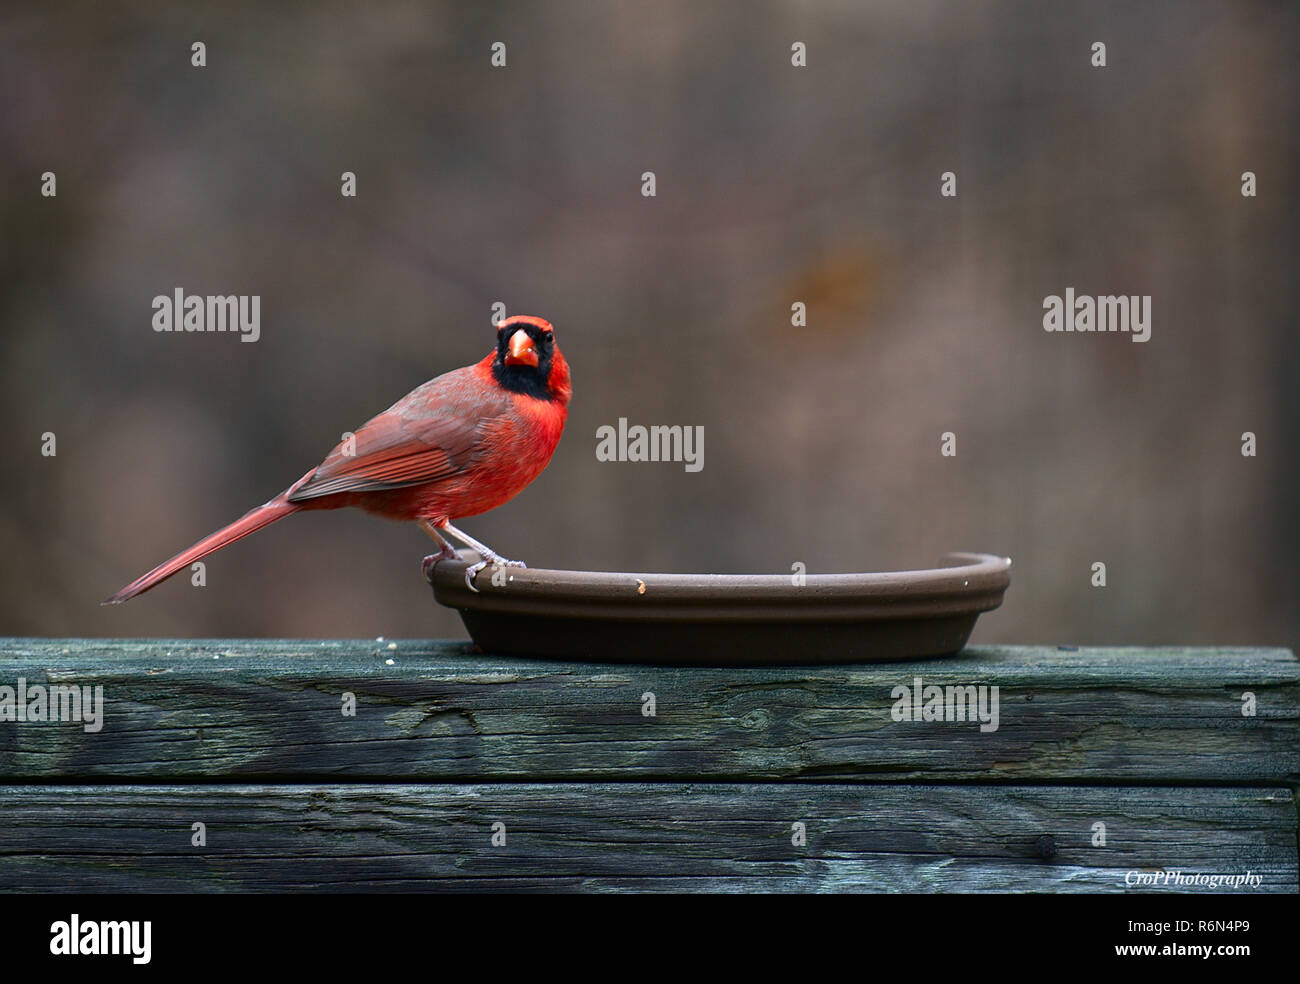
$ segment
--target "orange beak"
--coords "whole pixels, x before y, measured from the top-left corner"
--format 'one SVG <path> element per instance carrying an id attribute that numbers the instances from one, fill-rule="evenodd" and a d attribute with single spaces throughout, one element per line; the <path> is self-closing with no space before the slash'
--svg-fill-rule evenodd
<path id="1" fill-rule="evenodd" d="M 538 355 L 533 341 L 526 330 L 520 328 L 510 337 L 508 352 L 504 360 L 506 365 L 525 365 L 533 367 L 537 367 L 539 363 Z"/>

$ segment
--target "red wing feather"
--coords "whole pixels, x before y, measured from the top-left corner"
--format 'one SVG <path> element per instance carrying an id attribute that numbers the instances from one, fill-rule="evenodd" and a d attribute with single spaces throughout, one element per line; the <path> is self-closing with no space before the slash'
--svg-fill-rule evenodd
<path id="1" fill-rule="evenodd" d="M 306 481 L 289 492 L 288 501 L 297 502 L 339 493 L 379 491 L 441 481 L 466 472 L 483 449 L 483 426 L 508 408 L 508 401 L 492 396 L 467 399 L 475 389 L 466 378 L 456 378 L 463 370 L 422 385 L 385 412 L 371 419 L 354 433 L 352 454 L 347 454 L 349 442 L 340 442 Z"/>

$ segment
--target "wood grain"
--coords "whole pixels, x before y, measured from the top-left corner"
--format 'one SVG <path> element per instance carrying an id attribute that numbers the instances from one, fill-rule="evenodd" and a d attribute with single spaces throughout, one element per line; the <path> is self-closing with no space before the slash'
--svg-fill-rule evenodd
<path id="1" fill-rule="evenodd" d="M 0 684 L 43 681 L 103 686 L 107 708 L 103 731 L 90 735 L 74 724 L 0 723 L 0 779 L 10 781 L 232 779 L 272 781 L 398 781 L 708 779 L 714 780 L 801 779 L 906 782 L 1198 783 L 1291 784 L 1300 780 L 1300 666 L 1285 649 L 1183 649 L 1008 647 L 973 649 L 951 659 L 897 664 L 763 668 L 676 668 L 582 664 L 482 656 L 460 643 L 250 640 L 54 640 L 0 639 Z M 972 723 L 899 722 L 891 719 L 892 688 L 920 675 L 926 684 L 999 686 L 1000 728 L 985 735 Z M 340 713 L 344 693 L 356 695 L 356 717 Z M 1256 715 L 1242 716 L 1245 692 L 1256 695 Z M 655 696 L 656 716 L 641 714 L 646 693 Z"/>
<path id="2" fill-rule="evenodd" d="M 1258 875 L 1258 887 L 1158 884 L 1147 891 L 1296 892 L 1296 805 L 1288 790 L 1240 788 L 1076 788 L 791 784 L 616 784 L 576 784 L 189 786 L 41 786 L 0 789 L 0 885 L 41 892 L 69 890 L 122 892 L 330 890 L 382 891 L 587 890 L 683 891 L 1124 892 L 1130 871 L 1179 872 L 1185 876 Z M 206 824 L 206 847 L 191 846 L 194 822 Z M 792 823 L 806 824 L 806 846 L 792 845 Z M 505 824 L 505 846 L 492 846 L 493 822 Z M 1097 821 L 1106 824 L 1106 846 L 1094 846 Z"/>

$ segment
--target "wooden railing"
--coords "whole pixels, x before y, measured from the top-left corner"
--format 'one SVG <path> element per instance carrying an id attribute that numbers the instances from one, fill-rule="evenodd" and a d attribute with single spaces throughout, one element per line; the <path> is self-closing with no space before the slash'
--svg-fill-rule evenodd
<path id="1" fill-rule="evenodd" d="M 0 885 L 26 891 L 455 890 L 518 889 L 992 891 L 1298 891 L 1296 785 L 1300 772 L 1300 663 L 1283 649 L 976 648 L 949 659 L 848 666 L 673 668 L 509 659 L 474 653 L 466 643 L 424 641 L 120 640 L 0 639 L 0 688 L 46 686 L 102 688 L 102 721 L 7 720 L 0 699 Z M 925 720 L 933 686 L 944 696 L 930 711 L 951 718 L 973 698 L 967 720 Z M 920 677 L 922 721 L 910 718 Z"/>

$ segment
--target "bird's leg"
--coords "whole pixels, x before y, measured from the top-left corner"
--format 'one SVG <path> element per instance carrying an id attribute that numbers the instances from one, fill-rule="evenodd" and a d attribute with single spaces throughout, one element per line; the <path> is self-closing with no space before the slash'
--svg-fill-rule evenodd
<path id="1" fill-rule="evenodd" d="M 523 562 L 503 558 L 485 545 L 452 526 L 449 522 L 445 522 L 440 525 L 441 529 L 451 534 L 476 551 L 483 559 L 479 562 L 467 567 L 465 576 L 467 586 L 470 590 L 478 592 L 474 582 L 477 574 L 490 564 L 505 567 L 527 567 Z"/>
<path id="2" fill-rule="evenodd" d="M 439 552 L 425 557 L 422 562 L 422 571 L 427 581 L 431 579 L 431 571 L 438 561 L 445 559 L 457 559 L 456 552 L 450 543 L 442 537 L 433 523 L 426 519 L 417 520 L 417 525 L 439 545 Z"/>

